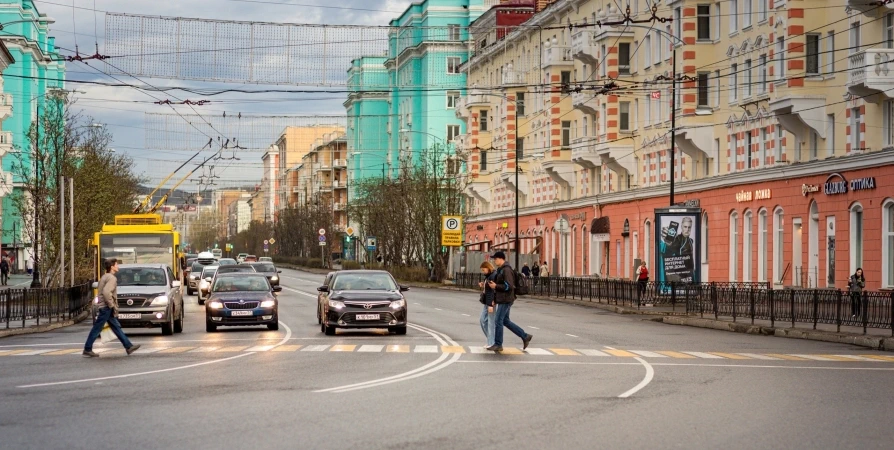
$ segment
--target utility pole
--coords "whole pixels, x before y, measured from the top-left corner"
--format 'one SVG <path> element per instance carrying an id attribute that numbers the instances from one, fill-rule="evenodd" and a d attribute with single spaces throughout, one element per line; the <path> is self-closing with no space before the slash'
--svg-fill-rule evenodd
<path id="1" fill-rule="evenodd" d="M 515 262 L 514 269 L 519 270 L 520 252 L 519 239 L 520 235 L 519 220 L 519 205 L 520 201 L 519 194 L 520 190 L 519 189 L 519 150 L 518 146 L 519 140 L 518 117 L 518 108 L 519 104 L 518 97 L 517 91 L 513 99 L 515 106 L 514 122 L 515 131 L 515 171 L 515 187 L 516 191 L 515 200 L 515 240 L 514 244 L 515 250 Z"/>
<path id="2" fill-rule="evenodd" d="M 71 282 L 71 286 L 75 286 L 74 247 L 74 181 L 73 177 L 69 177 L 69 195 L 70 199 L 69 206 L 69 215 L 70 225 L 69 229 L 70 235 L 70 260 Z"/>
<path id="3" fill-rule="evenodd" d="M 65 287 L 65 178 L 61 175 L 59 178 L 59 207 L 60 229 L 60 239 L 59 243 L 60 257 L 60 287 Z"/>

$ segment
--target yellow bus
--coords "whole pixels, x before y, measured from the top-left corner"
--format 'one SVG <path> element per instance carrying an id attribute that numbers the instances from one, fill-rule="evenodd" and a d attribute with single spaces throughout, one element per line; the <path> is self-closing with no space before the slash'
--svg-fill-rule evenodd
<path id="1" fill-rule="evenodd" d="M 102 274 L 102 260 L 109 258 L 117 258 L 121 263 L 130 264 L 137 263 L 142 264 L 146 263 L 153 264 L 157 263 L 170 265 L 177 278 L 181 279 L 181 263 L 184 257 L 181 247 L 180 236 L 174 229 L 172 224 L 163 223 L 160 214 L 130 214 L 115 216 L 115 225 L 103 225 L 102 230 L 95 233 L 91 245 L 94 250 L 97 281 Z"/>

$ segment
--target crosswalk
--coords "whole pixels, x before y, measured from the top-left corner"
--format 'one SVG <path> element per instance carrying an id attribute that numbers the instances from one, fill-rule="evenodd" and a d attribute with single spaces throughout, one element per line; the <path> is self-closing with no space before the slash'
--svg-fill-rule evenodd
<path id="1" fill-rule="evenodd" d="M 603 348 L 599 349 L 571 348 L 529 348 L 525 350 L 504 346 L 501 356 L 538 358 L 563 357 L 596 359 L 603 358 L 640 358 L 654 360 L 670 360 L 674 359 L 689 360 L 726 360 L 852 362 L 894 362 L 894 356 L 870 354 L 795 354 L 652 350 Z M 242 353 L 294 353 L 307 355 L 344 353 L 359 354 L 453 354 L 495 355 L 481 346 L 415 345 L 389 344 L 361 344 L 307 345 L 287 344 L 280 345 L 200 346 L 144 346 L 133 356 L 184 355 L 188 354 L 211 355 Z M 81 348 L 30 348 L 0 350 L 0 358 L 28 356 L 80 356 Z M 122 347 L 94 348 L 95 353 L 113 355 L 125 353 Z"/>

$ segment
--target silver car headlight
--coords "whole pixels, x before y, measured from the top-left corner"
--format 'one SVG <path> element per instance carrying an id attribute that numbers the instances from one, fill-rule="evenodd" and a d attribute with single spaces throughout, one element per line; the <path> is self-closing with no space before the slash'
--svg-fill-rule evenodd
<path id="1" fill-rule="evenodd" d="M 275 300 L 266 300 L 261 302 L 260 307 L 264 307 L 265 308 L 270 307 L 274 307 L 276 303 Z"/>
<path id="2" fill-rule="evenodd" d="M 275 275 L 271 277 L 271 281 L 278 281 L 279 279 L 279 277 Z"/>
<path id="3" fill-rule="evenodd" d="M 168 296 L 164 295 L 162 295 L 155 298 L 151 301 L 150 306 L 165 306 L 168 304 L 169 300 Z"/>

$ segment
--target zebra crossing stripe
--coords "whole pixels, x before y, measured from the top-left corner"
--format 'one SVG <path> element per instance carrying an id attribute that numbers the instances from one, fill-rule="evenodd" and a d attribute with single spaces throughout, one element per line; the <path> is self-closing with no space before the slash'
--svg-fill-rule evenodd
<path id="1" fill-rule="evenodd" d="M 545 349 L 539 348 L 528 348 L 525 352 L 530 355 L 548 356 L 552 356 L 554 354 L 549 351 Z"/>
<path id="2" fill-rule="evenodd" d="M 161 352 L 171 347 L 155 347 L 153 348 L 141 348 L 138 352 L 138 353 L 143 354 L 149 354 Z M 101 349 L 103 352 L 111 350 L 109 349 Z"/>
<path id="3" fill-rule="evenodd" d="M 56 349 L 41 349 L 39 350 L 28 350 L 18 353 L 17 352 L 17 356 L 32 356 L 50 352 Z"/>
<path id="4" fill-rule="evenodd" d="M 894 357 L 877 355 L 869 355 L 863 354 L 865 355 L 858 355 L 860 356 L 876 360 L 891 362 L 894 362 Z"/>
<path id="5" fill-rule="evenodd" d="M 460 346 L 441 346 L 441 351 L 444 353 L 465 353 L 465 351 L 464 347 Z"/>
<path id="6" fill-rule="evenodd" d="M 792 355 L 782 354 L 767 354 L 767 356 L 768 356 L 785 360 L 794 361 L 808 361 L 808 359 L 803 358 Z"/>
<path id="7" fill-rule="evenodd" d="M 584 355 L 589 356 L 593 356 L 604 357 L 611 356 L 606 353 L 598 350 L 592 349 L 574 349 L 578 352 Z"/>
<path id="8" fill-rule="evenodd" d="M 188 353 L 207 353 L 216 351 L 220 348 L 218 347 L 199 347 L 189 351 Z"/>
<path id="9" fill-rule="evenodd" d="M 329 347 L 329 345 L 309 345 L 300 350 L 303 352 L 321 352 L 326 351 Z"/>
<path id="10" fill-rule="evenodd" d="M 417 345 L 414 349 L 414 353 L 438 353 L 439 349 L 437 345 Z"/>
<path id="11" fill-rule="evenodd" d="M 570 349 L 558 348 L 550 348 L 549 351 L 550 351 L 557 355 L 562 356 L 579 356 L 580 354 L 575 351 Z"/>
<path id="12" fill-rule="evenodd" d="M 873 362 L 877 362 L 877 360 L 875 360 L 856 355 L 823 355 L 826 356 L 833 356 L 854 361 Z"/>
<path id="13" fill-rule="evenodd" d="M 217 351 L 224 352 L 240 352 L 245 350 L 249 347 L 247 346 L 231 346 L 229 347 L 225 347 Z"/>
<path id="14" fill-rule="evenodd" d="M 810 360 L 819 361 L 833 361 L 835 360 L 830 358 L 819 356 L 813 355 L 793 354 L 795 355 L 790 355 L 793 356 L 803 358 Z"/>
<path id="15" fill-rule="evenodd" d="M 781 359 L 779 358 L 760 354 L 746 353 L 738 353 L 738 355 L 740 355 L 753 359 L 762 360 L 777 361 Z"/>
<path id="16" fill-rule="evenodd" d="M 273 352 L 294 352 L 298 350 L 304 346 L 301 345 L 281 345 L 272 349 Z"/>
<path id="17" fill-rule="evenodd" d="M 353 352 L 354 350 L 357 346 L 355 345 L 334 345 L 330 348 L 329 352 Z"/>
<path id="18" fill-rule="evenodd" d="M 747 360 L 752 358 L 750 358 L 742 355 L 731 353 L 712 352 L 710 353 L 723 358 L 737 360 Z"/>
<path id="19" fill-rule="evenodd" d="M 181 353 L 186 352 L 195 348 L 196 347 L 172 347 L 174 348 L 169 348 L 161 351 L 158 353 Z"/>
<path id="20" fill-rule="evenodd" d="M 709 353 L 699 352 L 682 352 L 693 356 L 694 356 L 698 358 L 707 359 L 724 359 L 723 357 L 715 355 Z"/>
<path id="21" fill-rule="evenodd" d="M 605 352 L 611 355 L 619 357 L 637 357 L 638 355 L 629 352 L 624 350 L 620 350 L 610 349 L 609 350 L 605 350 Z"/>
<path id="22" fill-rule="evenodd" d="M 380 352 L 384 349 L 384 345 L 362 345 L 358 350 L 358 352 L 371 352 L 376 353 Z"/>
<path id="23" fill-rule="evenodd" d="M 251 347 L 245 350 L 245 351 L 250 352 L 265 352 L 270 350 L 275 346 L 271 345 L 265 345 L 261 346 L 257 346 Z"/>
<path id="24" fill-rule="evenodd" d="M 76 348 L 72 349 L 68 349 L 56 350 L 41 354 L 44 356 L 53 356 L 73 354 L 79 354 L 84 350 L 81 348 Z"/>
<path id="25" fill-rule="evenodd" d="M 643 357 L 654 358 L 665 358 L 668 356 L 657 353 L 649 351 L 637 350 L 631 350 L 632 353 L 634 353 Z"/>
<path id="26" fill-rule="evenodd" d="M 386 353 L 409 353 L 410 350 L 408 345 L 388 345 L 386 348 Z"/>
<path id="27" fill-rule="evenodd" d="M 478 345 L 480 346 L 471 346 L 469 347 L 470 353 L 475 354 L 484 354 L 493 353 L 490 351 L 486 350 L 486 347 L 482 346 Z"/>

